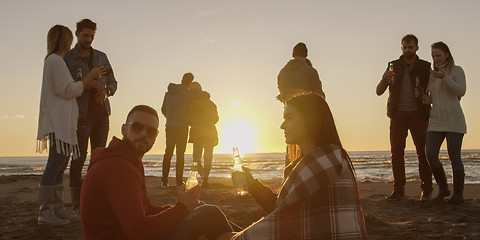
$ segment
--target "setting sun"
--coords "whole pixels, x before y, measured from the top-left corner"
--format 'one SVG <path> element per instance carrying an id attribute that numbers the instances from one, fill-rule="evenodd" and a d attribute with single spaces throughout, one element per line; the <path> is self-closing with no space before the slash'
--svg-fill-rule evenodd
<path id="1" fill-rule="evenodd" d="M 227 123 L 223 129 L 219 129 L 219 136 L 221 140 L 221 146 L 219 146 L 219 151 L 224 152 L 231 152 L 232 147 L 238 147 L 241 153 L 252 153 L 257 151 L 255 144 L 256 136 L 254 128 L 247 122 L 243 120 L 239 119 Z"/>

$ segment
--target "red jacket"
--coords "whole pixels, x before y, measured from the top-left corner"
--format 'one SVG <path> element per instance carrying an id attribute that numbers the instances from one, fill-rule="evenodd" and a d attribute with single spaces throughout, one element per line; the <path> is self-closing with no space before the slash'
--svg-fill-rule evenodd
<path id="1" fill-rule="evenodd" d="M 178 223 L 189 213 L 183 204 L 156 206 L 152 204 L 147 194 L 143 165 L 141 159 L 136 156 L 122 140 L 114 137 L 107 148 L 97 148 L 92 153 L 91 161 L 93 164 L 83 182 L 81 198 L 81 217 L 84 239 L 151 239 L 160 235 Z"/>

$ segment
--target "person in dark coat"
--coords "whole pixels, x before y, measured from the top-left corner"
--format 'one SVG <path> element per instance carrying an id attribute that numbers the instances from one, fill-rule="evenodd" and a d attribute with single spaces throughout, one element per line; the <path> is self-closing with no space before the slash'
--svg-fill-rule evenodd
<path id="1" fill-rule="evenodd" d="M 189 97 L 186 116 L 188 125 L 190 126 L 189 143 L 193 143 L 193 161 L 197 162 L 198 170 L 203 180 L 202 187 L 208 187 L 208 177 L 211 169 L 213 157 L 213 149 L 218 143 L 218 133 L 215 125 L 219 119 L 216 104 L 210 100 L 210 94 L 202 89 L 201 85 L 197 82 L 193 82 L 190 86 L 189 93 Z M 204 166 L 201 165 L 202 153 L 204 160 Z"/>

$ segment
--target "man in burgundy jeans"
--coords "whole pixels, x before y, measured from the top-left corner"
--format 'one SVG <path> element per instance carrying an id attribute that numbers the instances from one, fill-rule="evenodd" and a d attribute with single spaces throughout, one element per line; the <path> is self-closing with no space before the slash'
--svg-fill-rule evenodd
<path id="1" fill-rule="evenodd" d="M 393 66 L 393 70 L 388 68 L 384 74 L 376 89 L 377 95 L 382 95 L 388 87 L 389 89 L 389 95 L 387 105 L 387 114 L 390 119 L 390 138 L 392 167 L 394 179 L 394 188 L 392 194 L 386 197 L 388 200 L 399 200 L 403 198 L 405 194 L 404 186 L 406 182 L 404 153 L 407 135 L 409 129 L 412 136 L 419 162 L 419 171 L 422 193 L 419 201 L 427 201 L 431 199 L 432 189 L 432 174 L 426 158 L 425 151 L 426 132 L 427 130 L 430 111 L 430 105 L 422 103 L 421 98 L 416 98 L 414 94 L 415 87 L 421 87 L 424 92 L 427 87 L 430 71 L 430 63 L 420 59 L 416 54 L 418 48 L 418 40 L 413 34 L 408 34 L 402 38 L 401 44 L 402 56 L 397 60 L 388 63 Z"/>
<path id="2" fill-rule="evenodd" d="M 232 236 L 232 228 L 223 214 L 218 207 L 199 203 L 200 191 L 199 185 L 185 192 L 183 187 L 179 188 L 177 201 L 175 205 L 165 205 L 161 206 L 153 205 L 148 197 L 142 161 L 143 155 L 151 149 L 157 136 L 159 121 L 157 112 L 149 106 L 140 105 L 133 108 L 129 113 L 125 122 L 122 126 L 122 140 L 114 137 L 107 148 L 96 148 L 92 154 L 92 165 L 83 182 L 80 207 L 83 235 L 85 240 L 92 239 L 195 239 L 199 236 L 205 235 L 209 239 Z"/>

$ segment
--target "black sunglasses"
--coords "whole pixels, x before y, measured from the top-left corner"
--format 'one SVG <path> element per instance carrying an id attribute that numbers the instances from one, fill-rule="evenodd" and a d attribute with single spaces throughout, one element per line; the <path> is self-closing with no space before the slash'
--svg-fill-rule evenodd
<path id="1" fill-rule="evenodd" d="M 145 128 L 148 137 L 156 137 L 159 131 L 155 128 L 138 122 L 134 122 L 132 123 L 127 123 L 124 125 L 129 125 L 131 126 L 131 130 L 136 134 L 138 134 L 142 132 Z"/>

